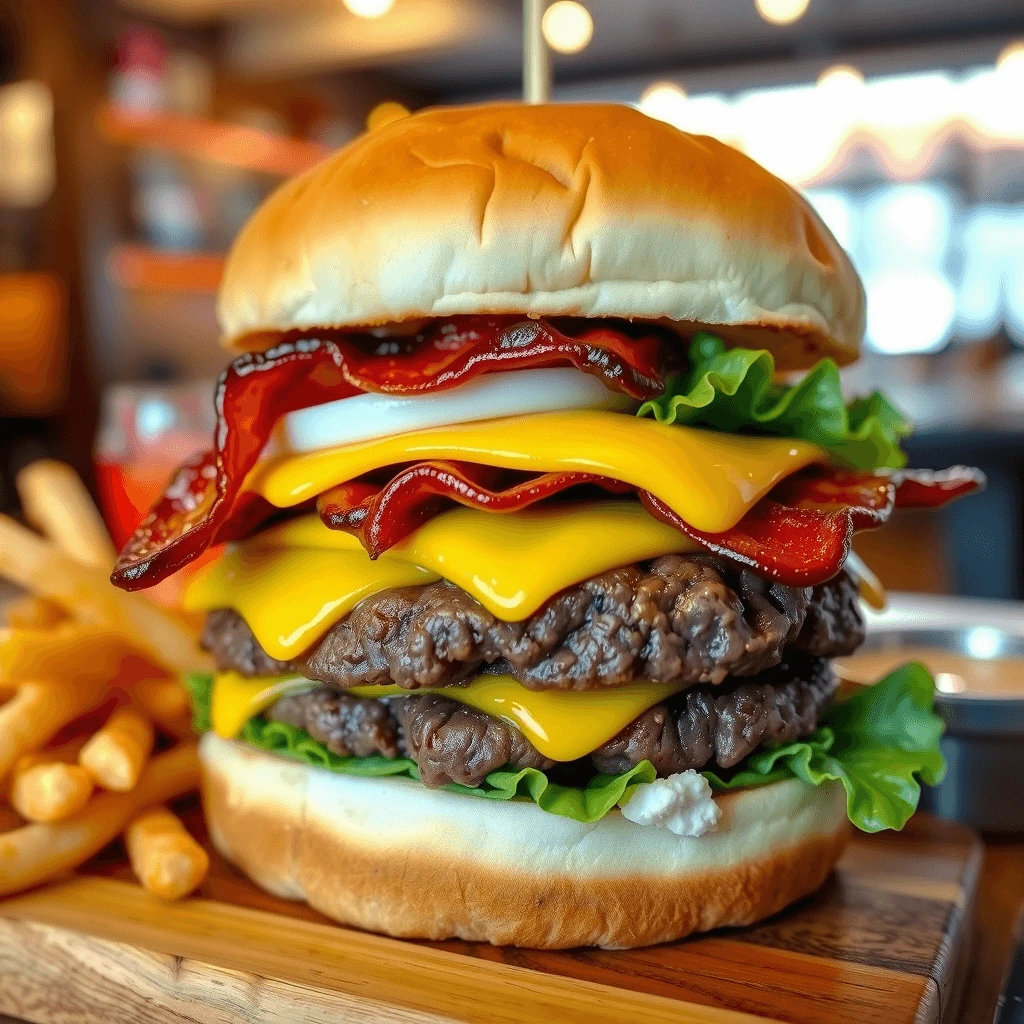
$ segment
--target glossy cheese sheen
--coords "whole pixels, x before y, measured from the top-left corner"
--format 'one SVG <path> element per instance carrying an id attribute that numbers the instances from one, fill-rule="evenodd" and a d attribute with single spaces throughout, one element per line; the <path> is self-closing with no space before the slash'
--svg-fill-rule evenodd
<path id="1" fill-rule="evenodd" d="M 266 651 L 277 660 L 292 660 L 315 643 L 362 599 L 385 589 L 436 582 L 438 575 L 401 560 L 371 561 L 361 548 L 352 551 L 306 548 L 272 549 L 246 543 L 226 552 L 218 561 L 201 572 L 186 591 L 184 603 L 187 610 L 203 612 L 219 608 L 233 608 L 242 616 Z"/>
<path id="2" fill-rule="evenodd" d="M 483 675 L 464 686 L 448 686 L 435 690 L 408 691 L 395 686 L 357 687 L 347 692 L 360 697 L 408 696 L 414 699 L 428 692 L 441 694 L 518 727 L 543 755 L 558 761 L 571 761 L 585 756 L 614 736 L 646 710 L 679 690 L 672 684 L 639 683 L 597 691 L 573 692 L 529 690 L 509 675 Z M 210 706 L 213 729 L 226 739 L 236 736 L 249 719 L 263 712 L 285 694 L 303 688 L 301 680 L 274 678 L 247 679 L 235 673 L 217 674 Z"/>
<path id="3" fill-rule="evenodd" d="M 495 616 L 510 622 L 527 618 L 557 592 L 610 569 L 667 554 L 700 550 L 700 546 L 673 528 L 655 519 L 635 500 L 604 501 L 538 506 L 501 515 L 473 508 L 457 508 L 433 518 L 379 558 L 377 564 L 398 561 L 414 564 L 453 582 L 481 602 Z M 265 532 L 255 541 L 262 545 L 363 551 L 357 540 L 347 533 L 328 529 L 316 515 L 299 518 Z"/>
<path id="4" fill-rule="evenodd" d="M 247 677 L 235 672 L 216 673 L 210 706 L 211 725 L 214 731 L 223 738 L 233 738 L 238 735 L 249 720 L 268 708 L 285 695 L 310 688 L 310 681 L 301 677 Z"/>
<path id="5" fill-rule="evenodd" d="M 573 692 L 557 691 L 532 691 L 510 676 L 484 675 L 463 686 L 447 686 L 437 692 L 511 724 L 520 729 L 542 755 L 557 761 L 571 761 L 585 756 L 613 737 L 648 708 L 679 690 L 674 684 L 638 683 L 596 691 Z M 374 687 L 359 688 L 360 695 L 375 696 Z"/>
<path id="6" fill-rule="evenodd" d="M 263 460 L 247 478 L 246 489 L 258 492 L 278 507 L 289 507 L 311 498 L 336 485 L 382 467 L 427 459 L 446 458 L 532 472 L 581 471 L 605 475 L 653 492 L 696 529 L 718 533 L 733 527 L 753 504 L 783 478 L 806 465 L 827 458 L 821 449 L 808 443 L 784 439 L 745 436 L 658 423 L 654 420 L 606 411 L 575 411 L 533 414 L 429 429 L 306 454 L 277 456 Z"/>
<path id="7" fill-rule="evenodd" d="M 477 599 L 495 616 L 508 622 L 527 618 L 560 590 L 612 568 L 663 555 L 699 549 L 693 541 L 649 515 L 637 501 L 622 500 L 535 507 L 502 515 L 463 507 L 441 514 L 373 562 L 354 536 L 327 528 L 316 515 L 299 517 L 233 548 L 198 576 L 185 593 L 185 608 L 201 612 L 229 606 L 241 614 L 266 650 L 280 660 L 290 660 L 315 643 L 361 599 L 383 589 L 447 578 Z"/>

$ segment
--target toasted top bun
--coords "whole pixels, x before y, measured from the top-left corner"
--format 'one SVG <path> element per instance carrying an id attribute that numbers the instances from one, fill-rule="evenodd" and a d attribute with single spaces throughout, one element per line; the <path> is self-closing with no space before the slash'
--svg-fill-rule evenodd
<path id="1" fill-rule="evenodd" d="M 365 134 L 271 196 L 242 230 L 230 255 L 218 304 L 224 344 L 233 351 L 260 350 L 273 343 L 274 333 L 295 328 L 379 326 L 424 317 L 485 313 L 619 317 L 668 322 L 685 333 L 700 324 L 714 326 L 728 340 L 772 349 L 781 368 L 803 369 L 825 353 L 846 364 L 856 358 L 865 318 L 863 289 L 847 256 L 812 208 L 796 191 L 739 152 L 709 137 L 690 135 L 624 105 L 499 105 L 428 109 Z"/>
<path id="2" fill-rule="evenodd" d="M 341 776 L 206 733 L 200 743 L 204 811 L 211 838 L 218 850 L 270 893 L 305 902 L 340 922 L 397 936 L 439 940 L 450 938 L 541 948 L 561 948 L 590 945 L 621 949 L 675 940 L 693 932 L 761 920 L 820 887 L 841 854 L 849 835 L 844 790 L 838 782 L 815 788 L 795 779 L 717 796 L 722 813 L 717 831 L 697 838 L 682 838 L 663 829 L 631 823 L 616 810 L 588 825 L 545 812 L 528 800 L 497 801 L 427 788 L 412 779 Z"/>

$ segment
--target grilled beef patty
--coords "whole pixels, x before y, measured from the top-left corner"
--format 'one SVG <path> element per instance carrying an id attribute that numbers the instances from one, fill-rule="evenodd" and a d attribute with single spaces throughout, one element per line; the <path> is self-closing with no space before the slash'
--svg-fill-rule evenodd
<path id="1" fill-rule="evenodd" d="M 366 598 L 295 662 L 277 662 L 264 651 L 244 621 L 231 609 L 216 610 L 207 617 L 202 640 L 220 668 L 250 675 L 297 673 L 340 689 L 361 685 L 394 683 L 411 690 L 460 682 L 497 663 L 530 689 L 586 690 L 638 681 L 677 682 L 685 686 L 722 683 L 726 678 L 753 676 L 779 663 L 787 650 L 827 658 L 851 653 L 865 635 L 854 582 L 844 573 L 815 588 L 795 588 L 773 583 L 712 554 L 667 555 L 651 562 L 612 570 L 559 592 L 531 617 L 517 623 L 499 620 L 467 593 L 447 582 L 384 591 Z"/>
<path id="2" fill-rule="evenodd" d="M 820 711 L 837 686 L 827 659 L 802 656 L 777 666 L 749 680 L 729 683 L 721 687 L 697 686 L 647 710 L 589 757 L 594 767 L 602 772 L 619 773 L 646 759 L 653 763 L 660 777 L 711 764 L 720 768 L 733 767 L 759 746 L 785 744 L 815 731 Z M 434 787 L 454 782 L 477 787 L 489 773 L 502 767 L 551 769 L 556 763 L 542 755 L 518 728 L 437 693 L 378 699 L 358 698 L 324 685 L 307 693 L 285 697 L 268 711 L 269 717 L 304 729 L 338 756 L 408 756 L 416 761 L 423 784 Z"/>

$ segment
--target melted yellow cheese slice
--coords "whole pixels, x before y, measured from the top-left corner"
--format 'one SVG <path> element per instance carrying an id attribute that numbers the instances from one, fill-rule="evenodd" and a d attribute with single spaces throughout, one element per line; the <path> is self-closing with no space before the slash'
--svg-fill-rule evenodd
<path id="1" fill-rule="evenodd" d="M 462 506 L 434 517 L 380 557 L 378 565 L 397 560 L 421 567 L 449 580 L 471 594 L 498 618 L 514 622 L 528 617 L 555 594 L 569 586 L 613 568 L 666 554 L 700 550 L 700 546 L 673 528 L 653 518 L 637 501 L 605 501 L 541 506 L 500 514 Z M 352 551 L 363 551 L 356 537 L 328 528 L 315 515 L 295 519 L 260 535 L 254 542 L 261 545 L 287 547 L 314 547 Z"/>
<path id="2" fill-rule="evenodd" d="M 503 515 L 461 507 L 439 515 L 373 562 L 354 536 L 326 528 L 316 515 L 298 518 L 267 531 L 227 552 L 220 560 L 201 572 L 185 593 L 185 608 L 199 612 L 232 607 L 244 618 L 266 651 L 281 660 L 290 660 L 312 646 L 363 597 L 384 589 L 446 578 L 480 601 L 495 616 L 506 621 L 525 620 L 557 592 L 609 569 L 666 554 L 698 550 L 698 546 L 678 531 L 656 520 L 637 501 L 604 501 L 531 508 Z"/>
<path id="3" fill-rule="evenodd" d="M 233 671 L 216 674 L 210 700 L 210 714 L 212 729 L 223 738 L 233 738 L 238 735 L 249 720 L 268 708 L 283 696 L 311 688 L 311 681 L 302 677 L 247 677 Z"/>
<path id="4" fill-rule="evenodd" d="M 793 440 L 738 435 L 658 423 L 654 420 L 606 411 L 574 411 L 527 415 L 422 430 L 300 455 L 282 455 L 261 461 L 244 484 L 278 507 L 290 507 L 380 467 L 429 459 L 452 459 L 532 472 L 583 471 L 615 478 L 657 495 L 689 524 L 702 531 L 721 532 L 734 526 L 747 510 L 780 480 L 812 462 L 826 460 L 825 452 L 811 444 Z"/>
<path id="5" fill-rule="evenodd" d="M 416 697 L 428 692 L 441 694 L 503 720 L 520 729 L 543 755 L 558 761 L 572 761 L 591 753 L 650 707 L 678 691 L 679 687 L 672 684 L 638 683 L 593 692 L 531 691 L 510 676 L 484 675 L 463 686 L 450 686 L 428 691 L 408 691 L 395 686 L 356 687 L 348 692 L 356 696 L 376 698 L 396 695 Z M 216 675 L 211 703 L 211 719 L 214 730 L 226 739 L 236 736 L 248 720 L 268 708 L 284 694 L 309 685 L 308 681 L 274 678 L 246 679 L 233 672 Z"/>
<path id="6" fill-rule="evenodd" d="M 241 615 L 268 654 L 279 660 L 291 660 L 313 645 L 362 599 L 383 590 L 435 582 L 440 576 L 403 560 L 371 561 L 362 549 L 349 551 L 308 548 L 270 549 L 248 543 L 227 551 L 219 560 L 200 572 L 184 594 L 184 606 L 189 611 L 210 611 L 216 608 L 233 608 Z"/>
<path id="7" fill-rule="evenodd" d="M 434 691 L 518 727 L 543 755 L 558 761 L 571 761 L 587 755 L 610 739 L 646 710 L 679 690 L 679 685 L 644 682 L 601 690 L 576 692 L 529 690 L 510 675 L 483 675 L 464 686 L 448 686 Z M 349 691 L 358 696 L 376 697 L 410 692 L 393 687 L 360 687 Z"/>

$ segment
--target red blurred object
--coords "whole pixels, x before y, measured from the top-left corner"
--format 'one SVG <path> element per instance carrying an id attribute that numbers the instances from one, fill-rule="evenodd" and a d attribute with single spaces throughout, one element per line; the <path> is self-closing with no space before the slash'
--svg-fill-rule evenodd
<path id="1" fill-rule="evenodd" d="M 94 464 L 95 477 L 103 515 L 116 547 L 121 549 L 130 537 L 152 503 L 160 495 L 168 476 L 157 467 L 111 461 L 97 455 Z"/>
<path id="2" fill-rule="evenodd" d="M 167 46 L 161 34 L 148 27 L 136 25 L 123 30 L 118 36 L 115 57 L 115 69 L 120 72 L 143 71 L 153 75 L 163 74 L 167 61 Z"/>
<path id="3" fill-rule="evenodd" d="M 114 67 L 109 84 L 109 92 L 114 103 L 127 109 L 142 111 L 158 110 L 165 104 L 167 87 L 166 81 L 168 57 L 167 43 L 159 32 L 148 26 L 136 25 L 123 30 L 118 36 Z"/>
<path id="4" fill-rule="evenodd" d="M 104 392 L 100 428 L 94 451 L 94 467 L 101 510 L 116 547 L 123 547 L 151 506 L 160 496 L 172 475 L 183 460 L 208 447 L 216 421 L 211 396 L 214 386 L 209 380 L 192 384 L 154 385 L 118 385 Z M 180 582 L 158 596 L 168 603 L 175 603 L 182 587 Z"/>

